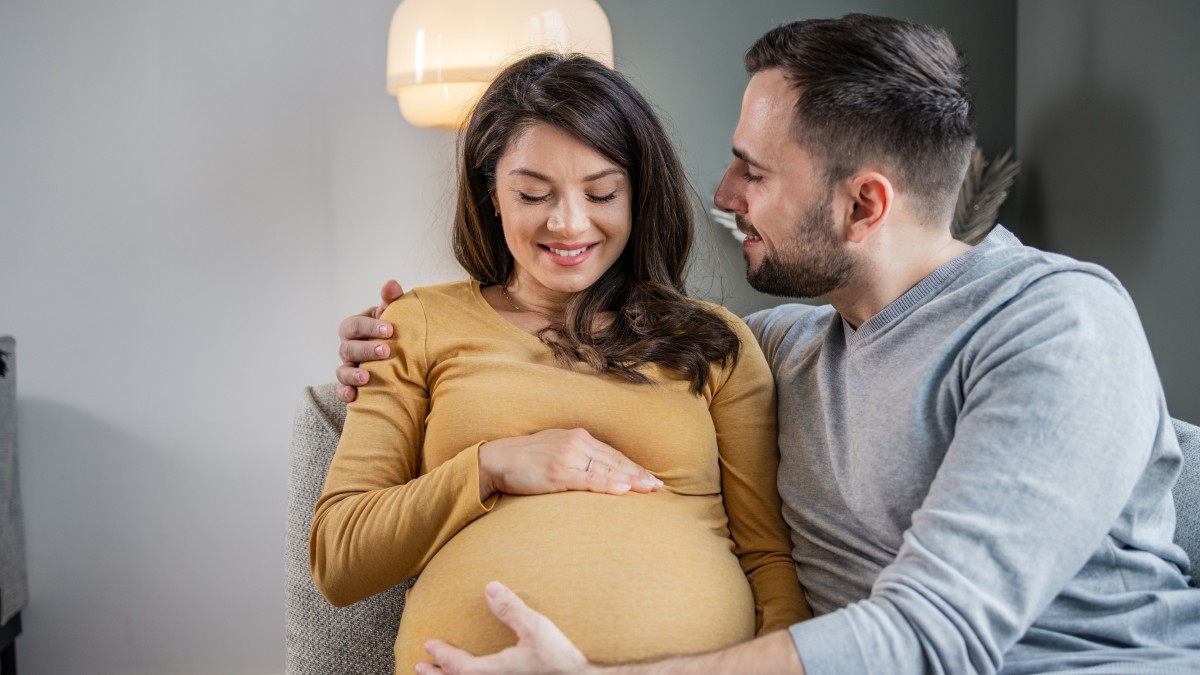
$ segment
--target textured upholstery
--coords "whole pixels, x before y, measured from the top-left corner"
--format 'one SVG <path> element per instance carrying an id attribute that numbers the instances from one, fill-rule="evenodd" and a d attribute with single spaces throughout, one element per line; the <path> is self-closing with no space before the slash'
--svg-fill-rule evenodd
<path id="1" fill-rule="evenodd" d="M 23 514 L 18 478 L 16 395 L 16 343 L 11 336 L 0 337 L 0 352 L 4 353 L 4 375 L 0 377 L 0 625 L 5 624 L 25 606 L 28 593 L 25 554 Z"/>
<path id="2" fill-rule="evenodd" d="M 334 384 L 308 388 L 295 414 L 291 474 L 288 504 L 285 565 L 287 641 L 287 674 L 292 675 L 380 675 L 394 672 L 392 649 L 409 582 L 345 608 L 333 608 L 314 587 L 308 561 L 308 539 L 314 506 L 323 489 L 325 477 L 345 419 L 345 405 L 336 400 Z M 1178 521 L 1175 541 L 1188 553 L 1194 565 L 1192 586 L 1200 585 L 1200 428 L 1177 420 L 1174 426 L 1184 453 L 1183 471 L 1174 492 Z"/>
<path id="3" fill-rule="evenodd" d="M 286 528 L 285 578 L 287 670 L 288 675 L 378 675 L 394 673 L 393 646 L 402 609 L 407 583 L 344 608 L 334 608 L 317 591 L 312 580 L 308 556 L 308 542 L 314 507 L 323 489 L 325 479 L 345 418 L 345 406 L 335 398 L 335 384 L 307 388 L 295 414 Z"/>
<path id="4" fill-rule="evenodd" d="M 1191 424 L 1174 419 L 1175 430 L 1184 454 L 1182 472 L 1173 491 L 1177 517 L 1175 541 L 1187 552 L 1192 563 L 1191 586 L 1200 587 L 1200 428 Z"/>

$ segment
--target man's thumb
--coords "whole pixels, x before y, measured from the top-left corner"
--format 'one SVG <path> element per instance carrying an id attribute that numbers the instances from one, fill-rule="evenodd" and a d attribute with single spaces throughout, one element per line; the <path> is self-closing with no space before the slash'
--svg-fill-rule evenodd
<path id="1" fill-rule="evenodd" d="M 529 636 L 540 615 L 528 607 L 522 599 L 498 581 L 492 581 L 485 588 L 487 602 L 492 613 L 515 633 L 520 640 Z"/>

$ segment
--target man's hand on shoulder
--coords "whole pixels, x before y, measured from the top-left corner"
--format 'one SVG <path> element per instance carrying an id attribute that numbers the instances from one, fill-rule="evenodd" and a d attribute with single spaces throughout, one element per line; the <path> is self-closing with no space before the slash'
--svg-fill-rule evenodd
<path id="1" fill-rule="evenodd" d="M 390 357 L 390 346 L 378 338 L 391 338 L 395 327 L 379 318 L 390 303 L 400 298 L 404 292 L 399 283 L 391 279 L 382 286 L 380 295 L 382 303 L 343 320 L 339 325 L 338 332 L 340 339 L 339 354 L 342 364 L 337 368 L 336 377 L 339 383 L 337 390 L 338 399 L 347 403 L 352 402 L 357 397 L 357 388 L 369 382 L 369 374 L 357 366 L 364 362 L 380 360 Z"/>

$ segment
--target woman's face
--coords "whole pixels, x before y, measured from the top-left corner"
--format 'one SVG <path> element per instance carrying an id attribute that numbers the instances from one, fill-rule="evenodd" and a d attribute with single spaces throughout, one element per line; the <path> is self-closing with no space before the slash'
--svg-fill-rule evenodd
<path id="1" fill-rule="evenodd" d="M 629 177 L 622 168 L 563 130 L 544 124 L 534 124 L 514 138 L 498 161 L 493 205 L 500 213 L 506 242 L 516 262 L 513 287 L 546 300 L 562 302 L 572 294 L 589 288 L 617 261 L 629 239 L 632 223 L 632 197 Z"/>

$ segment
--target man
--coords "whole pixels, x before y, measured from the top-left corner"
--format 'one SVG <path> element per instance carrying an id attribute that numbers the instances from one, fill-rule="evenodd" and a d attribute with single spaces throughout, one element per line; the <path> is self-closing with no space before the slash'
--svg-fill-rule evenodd
<path id="1" fill-rule="evenodd" d="M 1173 541 L 1174 515 L 1170 491 L 1182 462 L 1150 351 L 1130 299 L 1115 279 L 1102 268 L 1025 247 L 1001 227 L 973 249 L 950 237 L 954 203 L 974 141 L 966 83 L 955 48 L 941 31 L 890 19 L 851 14 L 839 20 L 795 22 L 765 34 L 745 56 L 750 78 L 733 144 L 734 159 L 716 195 L 717 206 L 738 216 L 751 285 L 770 294 L 824 297 L 829 307 L 786 305 L 747 317 L 775 372 L 779 395 L 781 461 L 779 485 L 792 534 L 797 569 L 817 618 L 724 651 L 614 669 L 629 673 L 856 672 L 1200 672 L 1200 592 L 1185 585 L 1190 562 Z M 584 672 L 594 668 L 550 623 L 497 583 L 486 588 L 491 609 L 517 633 L 519 644 L 496 655 L 475 657 L 435 640 L 426 646 L 435 663 L 417 672 Z M 356 338 L 378 323 L 362 317 L 343 323 L 343 337 Z M 352 364 L 338 371 L 344 385 L 358 384 Z M 352 361 L 365 345 L 342 346 Z"/>

